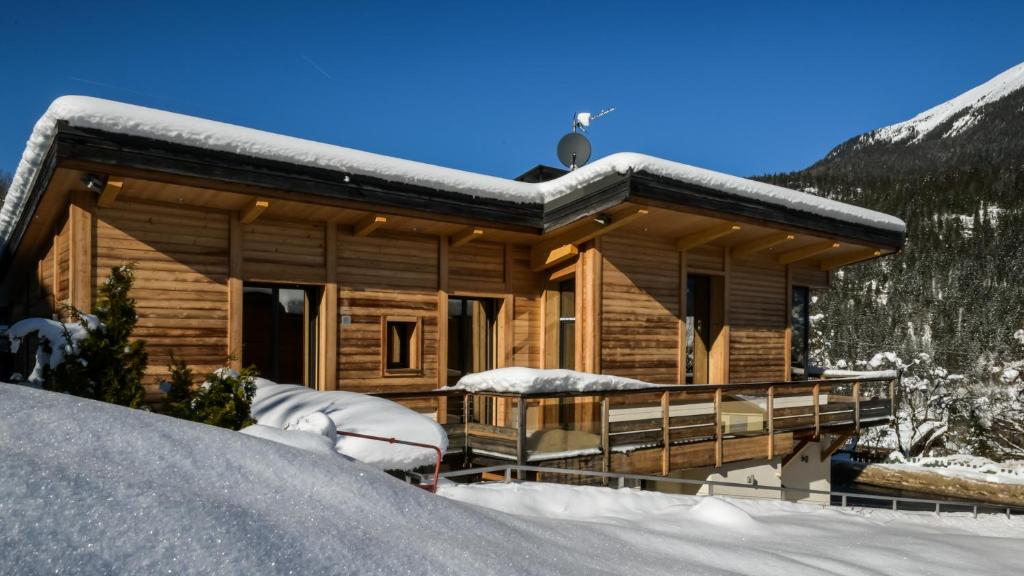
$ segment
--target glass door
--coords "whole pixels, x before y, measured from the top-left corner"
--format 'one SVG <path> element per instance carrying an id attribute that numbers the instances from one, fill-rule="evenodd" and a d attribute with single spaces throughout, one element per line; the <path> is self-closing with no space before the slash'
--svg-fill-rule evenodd
<path id="1" fill-rule="evenodd" d="M 320 289 L 315 287 L 246 283 L 243 288 L 243 333 L 242 364 L 246 366 L 255 365 L 263 377 L 278 383 L 295 384 L 316 388 L 317 315 Z"/>
<path id="2" fill-rule="evenodd" d="M 496 346 L 496 320 L 498 305 L 496 300 L 481 298 L 450 297 L 448 304 L 448 385 L 454 385 L 463 375 L 493 369 L 497 363 Z"/>

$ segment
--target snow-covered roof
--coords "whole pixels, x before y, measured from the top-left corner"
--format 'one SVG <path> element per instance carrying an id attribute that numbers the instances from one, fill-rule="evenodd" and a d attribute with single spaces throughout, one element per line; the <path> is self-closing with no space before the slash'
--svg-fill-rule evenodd
<path id="1" fill-rule="evenodd" d="M 890 215 L 781 187 L 641 154 L 619 153 L 608 156 L 554 180 L 540 183 L 528 183 L 376 154 L 165 111 L 85 96 L 64 96 L 55 100 L 36 124 L 27 144 L 0 214 L 0 245 L 6 243 L 25 205 L 26 198 L 61 121 L 73 127 L 99 130 L 257 158 L 331 170 L 344 174 L 366 176 L 476 197 L 514 202 L 539 204 L 551 201 L 593 183 L 631 173 L 642 172 L 690 185 L 846 222 L 901 233 L 906 229 L 903 221 Z"/>
<path id="2" fill-rule="evenodd" d="M 471 392 L 516 393 L 522 394 L 533 393 L 589 392 L 620 390 L 636 390 L 659 387 L 659 385 L 634 379 L 610 375 L 602 375 L 563 369 L 537 369 L 522 367 L 507 367 L 469 374 L 461 378 L 455 386 L 446 388 L 446 390 L 457 389 Z"/>

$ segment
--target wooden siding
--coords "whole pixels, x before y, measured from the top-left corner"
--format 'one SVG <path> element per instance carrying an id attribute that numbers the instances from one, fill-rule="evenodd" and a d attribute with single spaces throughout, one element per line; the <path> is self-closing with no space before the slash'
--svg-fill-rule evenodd
<path id="1" fill-rule="evenodd" d="M 541 368 L 541 331 L 543 327 L 541 314 L 542 283 L 539 275 L 530 271 L 530 247 L 509 245 L 510 254 L 509 263 L 511 267 L 510 275 L 513 297 L 513 324 L 512 365 L 536 368 Z"/>
<path id="2" fill-rule="evenodd" d="M 109 275 L 110 268 L 134 262 L 136 279 L 131 295 L 136 299 L 139 322 L 134 335 L 145 340 L 149 356 L 145 385 L 149 394 L 156 393 L 157 377 L 166 377 L 171 352 L 188 363 L 198 379 L 224 364 L 227 354 L 228 216 L 224 213 L 119 200 L 112 208 L 95 208 L 94 295 Z"/>
<path id="3" fill-rule="evenodd" d="M 818 267 L 799 263 L 790 266 L 792 278 L 792 285 L 797 286 L 804 286 L 812 288 L 827 288 L 829 285 L 829 272 L 823 271 Z"/>
<path id="4" fill-rule="evenodd" d="M 456 293 L 503 293 L 507 292 L 505 269 L 506 244 L 476 240 L 449 250 L 449 261 L 448 265 L 449 275 L 448 281 L 449 290 Z"/>
<path id="5" fill-rule="evenodd" d="M 615 232 L 602 238 L 601 249 L 604 256 L 601 293 L 601 372 L 664 384 L 678 383 L 680 308 L 680 256 L 673 246 Z"/>
<path id="6" fill-rule="evenodd" d="M 724 249 L 719 247 L 703 245 L 687 251 L 687 266 L 689 270 L 709 272 L 724 272 Z"/>
<path id="7" fill-rule="evenodd" d="M 734 383 L 776 381 L 785 379 L 786 327 L 787 301 L 786 268 L 768 260 L 745 260 L 730 263 L 728 319 L 730 326 L 729 380 Z"/>
<path id="8" fill-rule="evenodd" d="M 242 225 L 243 278 L 247 280 L 280 281 L 299 283 L 323 283 L 325 276 L 325 229 L 323 223 L 270 220 L 262 218 L 253 223 Z"/>
<path id="9" fill-rule="evenodd" d="M 338 333 L 338 353 L 337 388 L 354 391 L 428 390 L 437 387 L 438 273 L 438 237 L 388 234 L 379 232 L 371 236 L 361 237 L 339 233 L 337 239 L 338 315 L 350 318 L 350 323 L 336 322 Z M 414 316 L 422 319 L 423 327 L 421 369 L 420 374 L 383 377 L 381 318 L 386 315 Z"/>

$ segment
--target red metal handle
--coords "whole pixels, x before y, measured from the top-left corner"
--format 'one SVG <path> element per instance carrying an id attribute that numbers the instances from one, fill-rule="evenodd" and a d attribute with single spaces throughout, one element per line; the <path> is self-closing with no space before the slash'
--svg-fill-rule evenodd
<path id="1" fill-rule="evenodd" d="M 436 451 L 436 458 L 433 482 L 429 485 L 417 485 L 420 487 L 428 490 L 433 493 L 436 493 L 437 486 L 439 479 L 440 468 L 442 457 L 442 453 L 440 448 L 436 446 L 428 444 L 402 440 L 392 437 L 383 437 L 338 430 L 338 435 L 355 437 L 365 439 L 386 442 L 392 444 L 400 444 L 430 449 Z"/>

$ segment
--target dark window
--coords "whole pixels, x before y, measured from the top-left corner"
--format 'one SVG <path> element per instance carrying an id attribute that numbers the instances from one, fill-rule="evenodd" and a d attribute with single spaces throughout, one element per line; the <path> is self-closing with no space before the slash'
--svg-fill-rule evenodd
<path id="1" fill-rule="evenodd" d="M 494 300 L 456 297 L 450 297 L 448 307 L 448 384 L 455 384 L 462 375 L 493 369 L 496 363 L 495 322 L 498 305 Z"/>
<path id="2" fill-rule="evenodd" d="M 791 367 L 807 370 L 809 363 L 809 341 L 810 321 L 809 316 L 810 296 L 808 287 L 794 286 L 792 290 L 791 317 Z"/>
<path id="3" fill-rule="evenodd" d="M 559 343 L 559 368 L 575 370 L 575 331 L 576 319 L 575 280 L 571 279 L 558 283 L 559 299 L 559 331 L 558 335 Z"/>
<path id="4" fill-rule="evenodd" d="M 384 341 L 385 367 L 386 371 L 403 371 L 418 370 L 420 366 L 419 360 L 420 354 L 419 321 L 414 319 L 393 319 L 389 318 L 385 320 L 384 333 Z"/>
<path id="5" fill-rule="evenodd" d="M 243 334 L 242 363 L 246 366 L 255 365 L 262 376 L 279 383 L 301 384 L 312 387 L 316 387 L 317 305 L 319 298 L 319 288 L 312 287 L 245 284 L 243 288 Z"/>
<path id="6" fill-rule="evenodd" d="M 709 358 L 711 347 L 710 335 L 711 313 L 711 284 L 709 276 L 687 275 L 686 329 L 686 383 L 708 383 L 709 373 Z"/>

